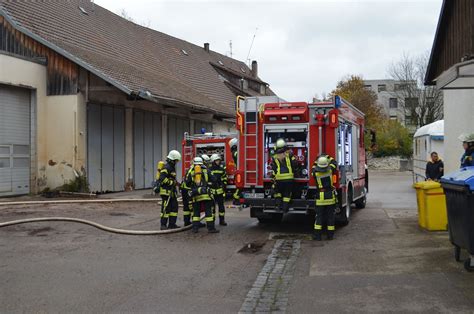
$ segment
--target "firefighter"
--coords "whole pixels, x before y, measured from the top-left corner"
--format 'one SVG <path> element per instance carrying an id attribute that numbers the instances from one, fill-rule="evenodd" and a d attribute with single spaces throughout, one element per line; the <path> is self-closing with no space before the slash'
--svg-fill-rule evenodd
<path id="1" fill-rule="evenodd" d="M 203 161 L 204 166 L 208 169 L 210 168 L 210 157 L 206 154 L 202 154 L 201 157 Z"/>
<path id="2" fill-rule="evenodd" d="M 193 232 L 197 233 L 200 226 L 200 213 L 202 208 L 205 212 L 205 219 L 209 234 L 210 233 L 217 233 L 220 231 L 215 228 L 214 219 L 212 212 L 212 208 L 213 202 L 211 197 L 211 193 L 209 185 L 209 181 L 207 169 L 203 165 L 203 161 L 201 157 L 195 157 L 193 161 L 193 165 L 186 177 L 186 184 L 190 189 L 193 200 Z"/>
<path id="3" fill-rule="evenodd" d="M 160 195 L 162 198 L 161 223 L 161 230 L 180 228 L 176 224 L 178 213 L 178 205 L 176 191 L 176 171 L 175 167 L 177 162 L 181 161 L 181 154 L 175 150 L 171 150 L 168 155 L 165 166 L 160 172 L 160 175 L 158 181 Z"/>
<path id="4" fill-rule="evenodd" d="M 272 177 L 273 183 L 272 187 L 274 191 L 274 196 L 278 201 L 278 206 L 286 213 L 289 209 L 289 205 L 291 201 L 291 196 L 293 187 L 292 185 L 294 181 L 294 174 L 297 167 L 296 158 L 291 154 L 286 146 L 284 139 L 277 139 L 275 146 L 275 154 L 272 159 Z"/>
<path id="5" fill-rule="evenodd" d="M 223 226 L 227 226 L 225 219 L 225 207 L 224 205 L 225 191 L 227 184 L 227 177 L 226 170 L 225 166 L 221 165 L 221 158 L 219 154 L 213 154 L 211 157 L 211 165 L 209 169 L 210 179 L 212 183 L 212 189 L 211 189 L 215 202 L 219 209 L 219 225 Z"/>
<path id="6" fill-rule="evenodd" d="M 331 165 L 331 161 L 326 154 L 318 157 L 312 169 L 312 175 L 314 176 L 316 183 L 316 202 L 315 213 L 316 211 L 313 238 L 314 240 L 321 241 L 321 237 L 323 224 L 326 224 L 327 228 L 327 239 L 332 240 L 334 236 L 335 225 L 336 194 L 333 179 L 334 168 Z"/>
<path id="7" fill-rule="evenodd" d="M 330 167 L 333 172 L 337 170 L 337 162 L 334 158 L 329 155 L 325 153 L 322 153 L 319 157 L 325 156 L 324 157 L 328 158 L 329 164 Z M 313 162 L 313 170 L 316 166 L 317 168 L 317 160 L 319 159 L 316 159 L 314 163 Z"/>
<path id="8" fill-rule="evenodd" d="M 461 168 L 463 167 L 474 166 L 474 133 L 467 135 L 461 135 L 460 138 L 463 142 L 463 147 L 465 151 L 464 152 L 461 158 Z"/>
<path id="9" fill-rule="evenodd" d="M 231 150 L 233 160 L 235 167 L 236 168 L 237 168 L 238 158 L 238 140 L 237 138 L 233 138 L 229 141 L 229 145 Z M 237 187 L 232 196 L 233 198 L 233 204 L 235 205 L 239 205 L 240 193 L 240 191 Z"/>

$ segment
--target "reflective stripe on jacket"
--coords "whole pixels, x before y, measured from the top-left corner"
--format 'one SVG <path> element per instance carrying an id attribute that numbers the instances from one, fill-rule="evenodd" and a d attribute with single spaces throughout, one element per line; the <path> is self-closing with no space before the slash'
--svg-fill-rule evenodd
<path id="1" fill-rule="evenodd" d="M 316 195 L 316 205 L 324 206 L 327 205 L 333 205 L 336 203 L 336 199 L 332 176 L 332 170 L 329 170 L 325 172 L 314 172 L 314 176 L 316 181 L 316 186 L 317 190 Z"/>
<path id="2" fill-rule="evenodd" d="M 160 176 L 158 181 L 160 188 L 160 195 L 165 196 L 169 196 L 173 194 L 177 194 L 175 193 L 176 175 L 175 167 L 172 163 L 167 163 L 164 168 L 160 171 Z"/>
<path id="3" fill-rule="evenodd" d="M 202 169 L 201 183 L 198 186 L 194 180 L 195 174 L 194 165 L 188 172 L 186 179 L 186 184 L 192 192 L 193 196 L 193 202 L 197 202 L 209 200 L 212 200 L 210 193 L 210 190 L 208 186 L 208 173 L 205 167 L 200 168 Z"/>
<path id="4" fill-rule="evenodd" d="M 289 155 L 286 155 L 282 164 L 276 155 L 273 160 L 275 166 L 274 169 L 274 176 L 275 180 L 279 181 L 282 180 L 290 180 L 294 179 L 294 176 L 292 163 L 291 159 Z"/>
<path id="5" fill-rule="evenodd" d="M 212 183 L 212 193 L 216 195 L 221 195 L 225 193 L 225 189 L 227 185 L 227 175 L 225 166 L 214 164 L 210 167 L 210 174 L 211 178 L 210 180 Z"/>

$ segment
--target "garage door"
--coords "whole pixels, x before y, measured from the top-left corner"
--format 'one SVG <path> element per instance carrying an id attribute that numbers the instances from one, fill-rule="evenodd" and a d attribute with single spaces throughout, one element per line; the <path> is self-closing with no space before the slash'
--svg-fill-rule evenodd
<path id="1" fill-rule="evenodd" d="M 182 143 L 183 137 L 185 132 L 190 132 L 190 120 L 174 117 L 168 117 L 168 151 L 172 150 L 176 150 L 182 153 Z M 181 161 L 176 167 L 178 180 L 181 180 Z"/>
<path id="2" fill-rule="evenodd" d="M 30 192 L 30 103 L 31 99 L 29 90 L 10 86 L 0 85 L 0 196 L 5 196 L 27 194 Z"/>
<path id="3" fill-rule="evenodd" d="M 94 192 L 123 191 L 125 186 L 125 128 L 124 109 L 114 107 L 89 104 L 88 107 L 87 124 L 88 144 L 88 178 L 90 190 Z"/>
<path id="4" fill-rule="evenodd" d="M 155 177 L 156 165 L 162 158 L 162 143 L 161 139 L 162 135 L 162 116 L 156 113 L 140 111 L 134 111 L 134 178 L 135 188 L 138 189 L 150 188 Z"/>

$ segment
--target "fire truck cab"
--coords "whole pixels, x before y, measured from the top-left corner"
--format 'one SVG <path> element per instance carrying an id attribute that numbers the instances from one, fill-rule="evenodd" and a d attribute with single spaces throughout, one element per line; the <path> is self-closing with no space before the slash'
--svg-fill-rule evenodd
<path id="1" fill-rule="evenodd" d="M 338 205 L 336 211 L 336 216 L 339 223 L 348 224 L 351 214 L 351 204 L 355 203 L 356 207 L 361 208 L 365 207 L 368 182 L 364 141 L 364 114 L 339 96 L 335 96 L 331 102 L 310 103 L 302 102 L 284 102 L 266 97 L 237 97 L 237 125 L 239 140 L 239 155 L 235 180 L 237 188 L 241 189 L 241 206 L 250 208 L 250 215 L 262 222 L 280 221 L 285 213 L 282 212 L 272 194 L 271 185 L 271 160 L 277 139 L 282 138 L 286 141 L 287 147 L 291 149 L 299 164 L 295 176 L 289 213 L 314 215 L 316 185 L 311 173 L 313 162 L 323 153 L 332 156 L 337 162 L 338 168 L 333 177 L 338 197 Z"/>
<path id="2" fill-rule="evenodd" d="M 220 155 L 222 159 L 222 164 L 226 166 L 226 171 L 228 178 L 227 190 L 230 192 L 235 189 L 234 178 L 234 174 L 236 167 L 233 159 L 229 142 L 232 138 L 236 138 L 237 134 L 233 133 L 219 134 L 208 133 L 191 135 L 185 132 L 182 144 L 183 159 L 182 166 L 182 177 L 184 178 L 188 169 L 190 168 L 194 157 L 199 157 L 206 153 L 210 158 L 212 154 L 216 153 Z"/>

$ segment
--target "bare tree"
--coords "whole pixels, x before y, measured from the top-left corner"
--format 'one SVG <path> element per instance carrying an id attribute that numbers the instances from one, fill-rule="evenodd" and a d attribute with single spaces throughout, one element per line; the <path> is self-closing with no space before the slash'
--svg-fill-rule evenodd
<path id="1" fill-rule="evenodd" d="M 124 9 L 122 9 L 119 14 L 121 17 L 133 23 L 140 25 L 144 27 L 150 28 L 151 23 L 149 19 L 147 22 L 138 22 Z"/>
<path id="2" fill-rule="evenodd" d="M 388 71 L 390 76 L 395 80 L 398 81 L 395 86 L 394 95 L 402 106 L 406 119 L 410 120 L 404 124 L 419 127 L 433 122 L 443 118 L 443 96 L 442 91 L 433 86 L 424 86 L 424 78 L 429 60 L 429 53 L 427 52 L 417 57 L 413 57 L 405 53 L 401 59 L 390 66 Z"/>

